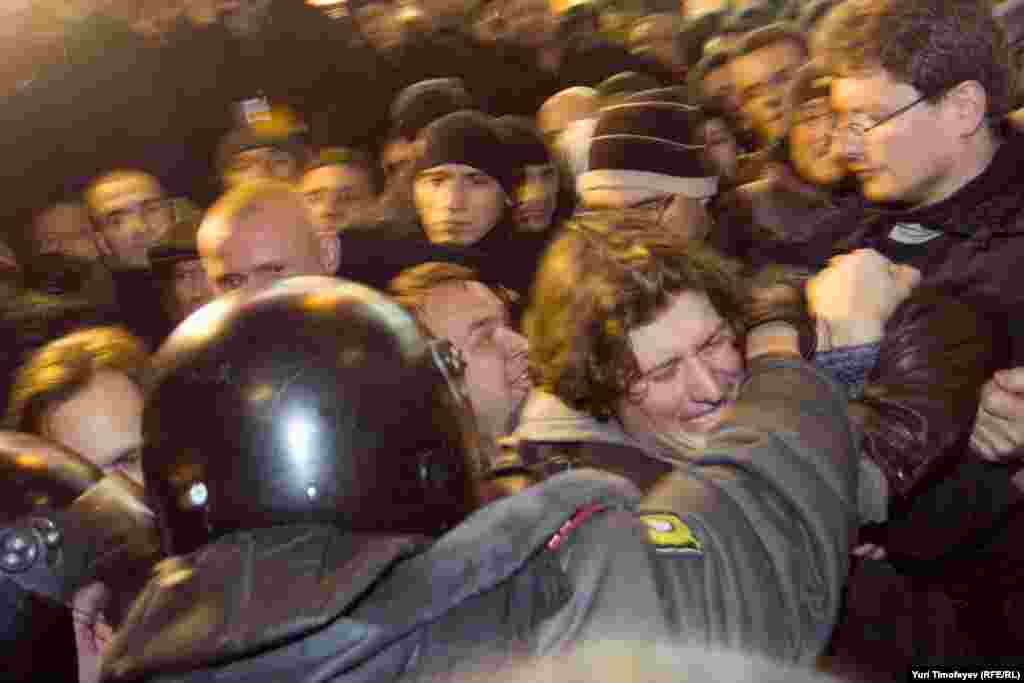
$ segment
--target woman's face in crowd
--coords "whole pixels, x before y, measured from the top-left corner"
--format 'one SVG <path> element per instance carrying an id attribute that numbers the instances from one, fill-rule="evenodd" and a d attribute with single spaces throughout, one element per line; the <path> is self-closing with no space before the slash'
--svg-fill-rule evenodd
<path id="1" fill-rule="evenodd" d="M 629 339 L 640 370 L 640 378 L 620 405 L 619 416 L 627 432 L 641 440 L 654 440 L 677 448 L 694 449 L 703 447 L 709 437 L 731 413 L 744 375 L 744 366 L 732 328 L 717 312 L 706 294 L 694 292 L 683 292 L 672 297 L 670 305 L 651 324 L 630 331 Z"/>
<path id="2" fill-rule="evenodd" d="M 524 177 L 517 190 L 515 213 L 517 226 L 523 231 L 543 231 L 550 228 L 557 205 L 559 185 L 559 178 L 556 166 L 551 163 L 535 165 L 527 165 L 524 170 Z"/>
<path id="3" fill-rule="evenodd" d="M 414 181 L 414 202 L 427 237 L 433 243 L 465 246 L 474 244 L 483 238 L 498 222 L 507 203 L 505 192 L 495 179 L 477 168 L 462 164 L 444 164 L 421 171 Z"/>

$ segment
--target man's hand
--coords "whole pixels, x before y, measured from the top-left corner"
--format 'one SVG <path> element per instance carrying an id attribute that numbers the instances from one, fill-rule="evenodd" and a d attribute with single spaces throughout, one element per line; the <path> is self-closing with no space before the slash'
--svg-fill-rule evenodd
<path id="1" fill-rule="evenodd" d="M 901 302 L 905 300 L 921 279 L 920 272 L 909 266 L 895 264 L 874 250 L 863 249 L 832 258 L 828 266 L 807 283 L 806 291 L 810 310 L 813 316 L 826 322 L 832 347 L 866 344 L 881 339 L 885 322 Z"/>
<path id="2" fill-rule="evenodd" d="M 1024 439 L 1024 366 L 1012 369 L 998 371 L 982 388 L 981 399 L 974 428 L 970 440 L 971 447 L 983 458 L 990 461 L 1001 462 L 1023 453 Z"/>

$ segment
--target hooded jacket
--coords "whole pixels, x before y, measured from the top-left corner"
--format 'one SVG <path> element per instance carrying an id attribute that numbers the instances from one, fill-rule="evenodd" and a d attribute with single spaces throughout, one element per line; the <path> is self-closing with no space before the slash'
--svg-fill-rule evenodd
<path id="1" fill-rule="evenodd" d="M 188 556 L 166 561 L 136 602 L 109 649 L 103 680 L 206 681 L 340 681 L 447 680 L 460 674 L 493 671 L 522 656 L 553 653 L 578 643 L 630 638 L 722 646 L 807 664 L 820 654 L 832 630 L 848 565 L 847 551 L 855 524 L 856 438 L 849 426 L 843 392 L 808 365 L 790 356 L 756 359 L 738 400 L 734 426 L 722 432 L 703 460 L 685 468 L 668 462 L 664 475 L 644 496 L 631 483 L 614 475 L 589 470 L 569 472 L 483 508 L 440 539 L 355 535 L 327 526 L 277 527 L 231 534 Z"/>

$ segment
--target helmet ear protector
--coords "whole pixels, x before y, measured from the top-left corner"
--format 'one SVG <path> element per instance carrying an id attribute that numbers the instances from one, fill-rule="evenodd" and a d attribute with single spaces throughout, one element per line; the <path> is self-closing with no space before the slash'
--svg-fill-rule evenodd
<path id="1" fill-rule="evenodd" d="M 433 339 L 428 342 L 431 357 L 435 366 L 444 378 L 448 391 L 443 402 L 451 401 L 455 414 L 459 416 L 460 425 L 464 442 L 463 447 L 476 456 L 471 460 L 477 477 L 484 471 L 474 414 L 465 380 L 466 363 L 460 350 L 448 339 Z M 451 471 L 452 459 L 436 449 L 430 449 L 420 453 L 419 474 L 422 482 L 428 490 L 447 491 L 453 477 L 458 475 Z"/>

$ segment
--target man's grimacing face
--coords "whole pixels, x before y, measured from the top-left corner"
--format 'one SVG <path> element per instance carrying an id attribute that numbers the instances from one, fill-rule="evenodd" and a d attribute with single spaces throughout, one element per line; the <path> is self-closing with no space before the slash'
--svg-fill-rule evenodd
<path id="1" fill-rule="evenodd" d="M 718 313 L 706 294 L 688 291 L 674 295 L 668 307 L 652 323 L 629 331 L 629 337 L 641 374 L 628 396 L 620 402 L 619 416 L 626 431 L 637 438 L 693 449 L 704 447 L 708 438 L 731 413 L 744 373 L 744 364 L 731 326 Z"/>

